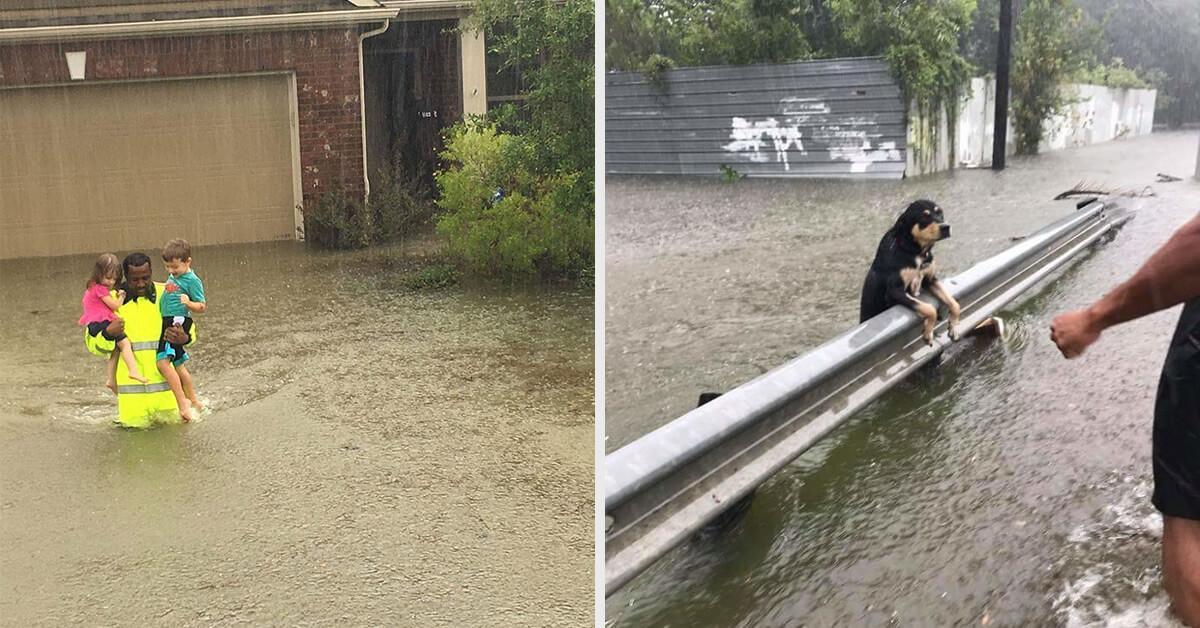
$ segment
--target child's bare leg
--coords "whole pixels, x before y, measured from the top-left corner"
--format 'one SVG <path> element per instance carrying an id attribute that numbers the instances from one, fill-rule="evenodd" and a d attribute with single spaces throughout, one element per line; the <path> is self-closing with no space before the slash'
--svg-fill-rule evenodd
<path id="1" fill-rule="evenodd" d="M 178 365 L 176 369 L 181 383 L 181 387 L 185 395 L 189 400 L 193 408 L 197 411 L 203 410 L 203 405 L 198 398 L 193 384 L 193 380 L 188 369 L 183 365 Z"/>
<path id="2" fill-rule="evenodd" d="M 107 378 L 106 387 L 111 390 L 115 394 L 117 394 L 116 380 L 115 378 L 118 355 L 117 352 L 112 352 L 109 357 L 106 369 L 107 369 Z"/>
<path id="3" fill-rule="evenodd" d="M 122 359 L 126 365 L 131 378 L 144 384 L 148 381 L 145 377 L 141 375 L 132 348 L 131 344 L 127 337 L 117 342 L 117 345 Z M 113 378 L 115 382 L 115 361 L 113 364 Z"/>
<path id="4" fill-rule="evenodd" d="M 192 410 L 190 402 L 183 393 L 180 378 L 175 368 L 168 359 L 161 359 L 157 361 L 157 368 L 169 385 L 171 390 L 175 397 L 180 414 L 185 423 L 190 421 L 192 416 Z"/>

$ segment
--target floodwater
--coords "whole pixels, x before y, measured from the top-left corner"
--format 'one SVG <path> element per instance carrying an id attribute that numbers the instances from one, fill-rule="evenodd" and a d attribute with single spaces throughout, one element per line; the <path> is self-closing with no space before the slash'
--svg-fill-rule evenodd
<path id="1" fill-rule="evenodd" d="M 0 625 L 341 625 L 346 626 L 589 625 L 593 615 L 593 298 L 589 290 L 469 287 L 420 293 L 405 289 L 401 271 L 412 264 L 411 249 L 322 254 L 295 242 L 213 247 L 195 250 L 195 269 L 205 281 L 209 300 L 191 365 L 200 395 L 210 408 L 197 423 L 138 432 L 112 426 L 116 401 L 104 387 L 104 361 L 86 354 L 76 320 L 92 256 L 0 262 L 0 302 L 5 303 L 0 349 Z M 155 279 L 165 277 L 156 258 Z"/>
<path id="2" fill-rule="evenodd" d="M 747 516 L 724 536 L 698 538 L 680 547 L 607 601 L 606 616 L 610 626 L 944 626 L 1170 626 L 1158 563 L 1161 522 L 1151 504 L 1150 436 L 1154 391 L 1178 307 L 1110 330 L 1081 359 L 1066 362 L 1048 340 L 1049 321 L 1062 311 L 1086 305 L 1131 273 L 1174 229 L 1200 211 L 1200 181 L 1157 183 L 1157 172 L 1188 178 L 1196 169 L 1197 133 L 1162 134 L 1012 160 L 1007 171 L 965 170 L 896 182 L 745 180 L 731 184 L 705 180 L 610 178 L 607 183 L 606 449 L 611 451 L 692 408 L 700 391 L 727 390 L 807 351 L 857 323 L 859 289 L 879 237 L 907 202 L 926 196 L 943 205 L 955 236 L 937 247 L 938 265 L 948 277 L 1009 246 L 1017 238 L 1075 210 L 1073 201 L 1050 200 L 1081 181 L 1149 196 L 1115 198 L 1138 213 L 1109 244 L 1097 247 L 1007 311 L 1009 339 L 959 348 L 936 372 L 898 386 L 762 486 Z"/>

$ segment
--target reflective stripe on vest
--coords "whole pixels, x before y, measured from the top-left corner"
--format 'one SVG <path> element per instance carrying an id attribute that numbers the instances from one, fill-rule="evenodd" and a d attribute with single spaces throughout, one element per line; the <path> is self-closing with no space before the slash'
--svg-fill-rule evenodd
<path id="1" fill-rule="evenodd" d="M 170 385 L 166 382 L 160 382 L 151 384 L 140 384 L 118 385 L 117 388 L 118 394 L 137 394 L 161 392 L 170 390 Z"/>
<path id="2" fill-rule="evenodd" d="M 157 350 L 158 346 L 158 341 L 145 341 L 143 342 L 135 342 L 131 343 L 131 348 L 133 351 L 148 350 Z"/>

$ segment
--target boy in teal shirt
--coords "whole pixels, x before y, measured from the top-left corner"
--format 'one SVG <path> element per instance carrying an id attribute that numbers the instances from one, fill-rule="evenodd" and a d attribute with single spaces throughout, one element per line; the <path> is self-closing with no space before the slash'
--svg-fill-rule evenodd
<path id="1" fill-rule="evenodd" d="M 192 325 L 191 314 L 207 311 L 203 283 L 191 269 L 192 258 L 189 243 L 182 239 L 172 239 L 164 247 L 162 257 L 170 275 L 165 285 L 159 308 L 162 316 L 164 333 L 170 326 L 180 326 L 190 336 Z M 184 421 L 190 421 L 202 407 L 195 390 L 191 376 L 184 364 L 189 358 L 183 346 L 169 343 L 164 338 L 160 337 L 156 359 L 158 369 L 170 386 Z"/>

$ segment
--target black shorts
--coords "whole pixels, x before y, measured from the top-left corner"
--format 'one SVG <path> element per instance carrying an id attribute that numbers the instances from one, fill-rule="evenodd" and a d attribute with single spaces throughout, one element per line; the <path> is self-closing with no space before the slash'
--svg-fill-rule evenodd
<path id="1" fill-rule="evenodd" d="M 157 349 L 156 359 L 168 359 L 175 364 L 182 364 L 186 359 L 186 350 L 184 346 L 166 342 L 165 338 L 160 332 L 160 337 Z M 164 333 L 173 323 L 174 317 L 167 316 L 162 318 L 162 332 Z M 190 335 L 193 322 L 190 317 L 185 317 L 182 324 L 183 330 Z"/>
<path id="2" fill-rule="evenodd" d="M 126 338 L 125 334 L 121 333 L 114 337 L 111 336 L 105 331 L 111 321 L 99 321 L 97 322 L 88 323 L 87 326 L 89 336 L 94 337 L 98 335 L 102 335 L 106 339 L 110 340 L 114 342 L 118 342 Z"/>
<path id="3" fill-rule="evenodd" d="M 1163 515 L 1196 520 L 1200 520 L 1200 333 L 1181 334 L 1169 349 L 1159 384 L 1155 407 L 1153 430 L 1153 458 L 1154 485 L 1153 504 Z"/>

